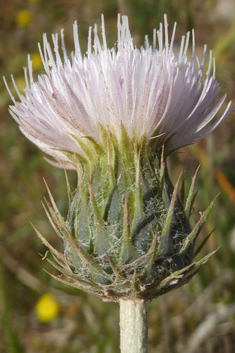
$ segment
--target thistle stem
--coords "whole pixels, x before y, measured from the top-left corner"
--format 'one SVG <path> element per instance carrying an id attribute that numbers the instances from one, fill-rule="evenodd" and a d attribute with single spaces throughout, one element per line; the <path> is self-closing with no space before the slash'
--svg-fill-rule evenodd
<path id="1" fill-rule="evenodd" d="M 147 353 L 148 349 L 148 336 L 147 313 L 145 301 L 136 299 L 135 300 L 127 299 L 129 300 L 120 299 L 120 345 L 121 353 Z"/>

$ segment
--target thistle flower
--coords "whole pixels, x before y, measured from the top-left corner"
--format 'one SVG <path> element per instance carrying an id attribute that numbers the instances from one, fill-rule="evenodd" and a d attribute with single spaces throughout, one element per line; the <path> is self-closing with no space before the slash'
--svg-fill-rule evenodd
<path id="1" fill-rule="evenodd" d="M 214 117 L 224 102 L 226 94 L 217 102 L 220 89 L 215 77 L 215 69 L 211 52 L 205 80 L 203 73 L 206 51 L 206 47 L 201 63 L 196 59 L 194 33 L 192 35 L 192 59 L 188 60 L 187 55 L 190 33 L 182 38 L 179 53 L 173 54 L 175 27 L 170 41 L 168 37 L 167 19 L 153 35 L 153 46 L 149 45 L 147 36 L 143 47 L 139 50 L 133 44 L 126 17 L 118 16 L 118 38 L 116 48 L 107 49 L 104 21 L 102 16 L 102 45 L 99 39 L 96 25 L 94 29 L 94 39 L 92 48 L 92 29 L 89 30 L 87 55 L 83 57 L 80 49 L 76 22 L 74 28 L 75 51 L 69 60 L 65 47 L 63 31 L 61 31 L 62 57 L 60 53 L 58 35 L 53 35 L 54 54 L 44 34 L 43 49 L 39 47 L 46 74 L 38 77 L 37 83 L 33 80 L 32 64 L 29 58 L 29 69 L 25 71 L 26 85 L 25 96 L 19 93 L 13 80 L 21 102 L 17 102 L 8 88 L 14 104 L 10 108 L 10 112 L 19 125 L 22 132 L 42 150 L 57 160 L 56 165 L 77 170 L 78 178 L 77 190 L 69 194 L 70 206 L 66 221 L 60 214 L 48 189 L 51 205 L 46 201 L 45 209 L 52 225 L 64 243 L 64 254 L 59 253 L 37 232 L 43 241 L 50 249 L 56 261 L 53 265 L 65 276 L 60 280 L 78 288 L 94 293 L 106 300 L 117 301 L 124 298 L 133 298 L 148 301 L 188 282 L 206 260 L 195 261 L 194 256 L 201 249 L 194 251 L 195 241 L 205 222 L 212 207 L 212 203 L 192 228 L 189 221 L 193 200 L 194 176 L 187 200 L 180 200 L 178 195 L 180 178 L 173 188 L 167 170 L 165 160 L 170 153 L 203 137 L 216 128 L 231 112 L 230 102 L 219 120 Z"/>
<path id="2" fill-rule="evenodd" d="M 63 276 L 53 276 L 64 283 L 97 295 L 105 301 L 120 301 L 121 353 L 147 353 L 147 324 L 145 303 L 188 282 L 212 254 L 196 262 L 195 258 L 209 236 L 195 249 L 195 242 L 213 206 L 213 201 L 195 225 L 191 226 L 189 220 L 194 198 L 195 174 L 186 201 L 179 198 L 180 177 L 173 187 L 166 166 L 166 159 L 169 154 L 181 147 L 190 144 L 212 132 L 232 111 L 229 104 L 220 118 L 215 117 L 225 100 L 226 94 L 217 102 L 220 89 L 215 77 L 215 67 L 211 51 L 205 79 L 203 74 L 206 51 L 206 46 L 201 63 L 195 56 L 195 40 L 192 32 L 192 57 L 189 61 L 187 56 L 190 34 L 182 38 L 179 53 L 174 54 L 173 48 L 176 25 L 169 41 L 166 17 L 158 32 L 154 30 L 152 46 L 145 38 L 145 46 L 139 50 L 133 44 L 126 17 L 118 16 L 118 38 L 116 48 L 107 49 L 104 21 L 102 16 L 102 45 L 95 25 L 92 47 L 92 29 L 89 30 L 87 56 L 82 56 L 79 44 L 77 24 L 74 24 L 74 36 L 75 50 L 69 60 L 65 47 L 63 31 L 61 31 L 62 56 L 60 52 L 58 35 L 53 35 L 54 54 L 44 34 L 43 49 L 39 46 L 45 72 L 34 81 L 31 60 L 25 73 L 26 85 L 25 96 L 20 94 L 12 80 L 21 102 L 16 101 L 8 87 L 14 105 L 10 107 L 10 112 L 24 134 L 41 149 L 57 161 L 49 161 L 60 167 L 76 169 L 78 177 L 77 187 L 72 193 L 68 183 L 69 209 L 66 221 L 61 215 L 49 190 L 50 203 L 45 201 L 45 210 L 55 231 L 64 243 L 64 254 L 60 253 L 50 245 L 37 229 L 36 232 L 53 255 L 55 261 L 48 260 Z"/>
<path id="3" fill-rule="evenodd" d="M 145 38 L 145 46 L 139 49 L 134 46 L 128 24 L 128 18 L 118 16 L 118 38 L 116 47 L 107 49 L 104 21 L 102 16 L 102 44 L 99 39 L 96 25 L 94 29 L 94 38 L 92 46 L 92 28 L 89 29 L 87 56 L 82 56 L 79 43 L 77 24 L 73 26 L 75 50 L 69 60 L 65 47 L 63 30 L 61 34 L 62 56 L 59 49 L 59 39 L 57 34 L 52 35 L 54 50 L 52 50 L 45 33 L 43 40 L 43 49 L 38 45 L 46 74 L 39 76 L 36 83 L 33 78 L 32 63 L 29 58 L 28 70 L 25 69 L 26 88 L 24 96 L 17 91 L 21 102 L 17 102 L 11 94 L 14 105 L 10 107 L 10 113 L 18 123 L 22 132 L 43 151 L 57 159 L 64 166 L 76 169 L 74 155 L 83 153 L 77 139 L 89 137 L 99 143 L 103 143 L 100 126 L 115 133 L 119 141 L 123 127 L 131 139 L 134 134 L 139 142 L 144 135 L 154 153 L 164 145 L 166 155 L 183 146 L 190 144 L 212 132 L 230 113 L 231 101 L 219 119 L 214 118 L 224 102 L 226 94 L 216 103 L 220 89 L 215 77 L 215 68 L 211 51 L 205 80 L 203 74 L 206 51 L 206 45 L 201 64 L 195 56 L 195 47 L 194 32 L 192 32 L 192 59 L 188 60 L 187 55 L 190 33 L 182 38 L 179 53 L 174 55 L 173 48 L 176 25 L 170 41 L 168 37 L 167 19 L 158 31 L 153 31 L 153 46 L 149 45 L 148 38 Z"/>

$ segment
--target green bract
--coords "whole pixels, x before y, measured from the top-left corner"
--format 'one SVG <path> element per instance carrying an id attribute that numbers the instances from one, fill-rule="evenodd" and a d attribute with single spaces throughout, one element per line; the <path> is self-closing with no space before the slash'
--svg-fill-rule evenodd
<path id="1" fill-rule="evenodd" d="M 138 298 L 148 301 L 188 282 L 206 260 L 208 256 L 198 262 L 194 261 L 194 247 L 195 241 L 208 216 L 214 201 L 201 216 L 197 224 L 192 229 L 188 223 L 194 197 L 193 191 L 195 180 L 194 176 L 185 204 L 178 196 L 180 177 L 173 189 L 167 171 L 163 149 L 158 155 L 151 153 L 151 149 L 144 138 L 138 142 L 134 135 L 131 139 L 123 126 L 121 138 L 117 139 L 114 133 L 100 126 L 101 140 L 100 144 L 89 138 L 77 139 L 78 143 L 84 155 L 69 156 L 77 164 L 78 182 L 76 190 L 69 194 L 70 203 L 68 215 L 66 221 L 60 214 L 49 191 L 51 204 L 46 202 L 46 212 L 56 232 L 62 239 L 64 243 L 64 255 L 59 253 L 49 245 L 38 231 L 38 234 L 44 242 L 48 246 L 56 261 L 51 263 L 65 276 L 56 278 L 61 281 L 88 292 L 92 292 L 109 301 L 117 301 L 121 298 Z"/>

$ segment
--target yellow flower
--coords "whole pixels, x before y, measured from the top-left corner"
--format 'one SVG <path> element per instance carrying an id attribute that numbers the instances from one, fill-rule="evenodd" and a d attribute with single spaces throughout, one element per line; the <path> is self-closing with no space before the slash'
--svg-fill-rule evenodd
<path id="1" fill-rule="evenodd" d="M 41 57 L 39 53 L 33 53 L 31 56 L 33 69 L 36 70 L 40 70 L 42 67 L 42 62 Z"/>
<path id="2" fill-rule="evenodd" d="M 19 77 L 16 81 L 16 82 L 18 90 L 21 94 L 24 94 L 25 85 L 25 81 L 24 76 Z"/>
<path id="3" fill-rule="evenodd" d="M 19 10 L 16 16 L 16 20 L 17 24 L 21 27 L 26 27 L 30 26 L 30 25 L 32 21 L 32 15 L 31 11 L 26 9 Z"/>
<path id="4" fill-rule="evenodd" d="M 35 309 L 37 315 L 39 320 L 44 323 L 48 323 L 50 322 L 57 317 L 59 310 L 59 304 L 58 302 L 53 295 L 49 293 L 46 293 L 40 297 L 36 304 Z"/>

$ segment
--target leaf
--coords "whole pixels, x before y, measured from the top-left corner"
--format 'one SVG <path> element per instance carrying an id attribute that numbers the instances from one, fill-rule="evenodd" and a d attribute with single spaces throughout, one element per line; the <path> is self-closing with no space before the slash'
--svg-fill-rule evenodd
<path id="1" fill-rule="evenodd" d="M 199 165 L 192 179 L 192 182 L 189 191 L 186 201 L 185 208 L 185 214 L 189 219 L 191 212 L 193 203 L 194 203 L 195 196 L 194 191 L 195 183 L 198 171 L 200 167 L 200 165 Z"/>
<path id="2" fill-rule="evenodd" d="M 182 176 L 182 172 L 181 172 L 177 181 L 175 185 L 171 199 L 170 205 L 166 216 L 161 234 L 158 251 L 158 255 L 161 255 L 166 253 L 170 250 L 171 244 L 171 230 L 173 218 L 175 210 L 175 205 L 180 182 Z"/>
<path id="3" fill-rule="evenodd" d="M 210 204 L 207 209 L 203 212 L 199 220 L 195 226 L 190 234 L 188 234 L 188 235 L 184 241 L 184 242 L 179 252 L 179 254 L 181 254 L 185 252 L 190 244 L 197 238 L 204 225 L 205 224 L 213 206 L 219 194 L 218 194 Z"/>
<path id="4" fill-rule="evenodd" d="M 205 238 L 198 247 L 195 251 L 193 257 L 196 257 L 202 249 L 209 238 L 214 231 L 215 231 L 216 227 L 205 237 Z"/>

